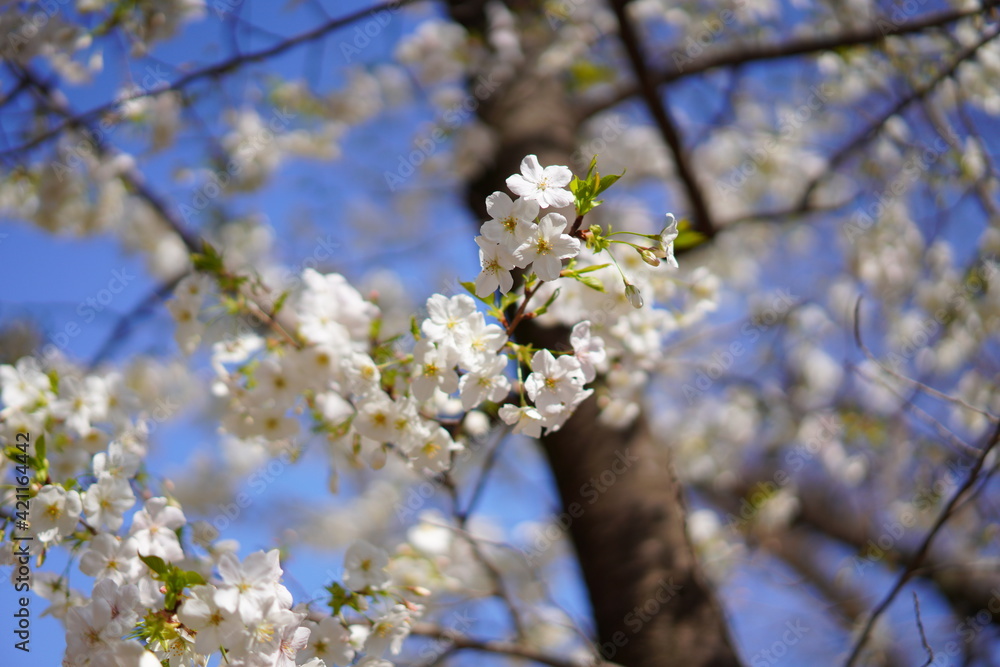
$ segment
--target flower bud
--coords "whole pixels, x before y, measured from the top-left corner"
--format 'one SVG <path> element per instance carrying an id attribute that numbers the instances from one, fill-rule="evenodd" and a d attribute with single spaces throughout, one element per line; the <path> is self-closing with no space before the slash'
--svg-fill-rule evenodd
<path id="1" fill-rule="evenodd" d="M 660 265 L 660 261 L 653 252 L 651 248 L 642 248 L 638 250 L 640 255 L 644 262 L 651 266 L 656 267 Z"/>
<path id="2" fill-rule="evenodd" d="M 643 300 L 640 291 L 633 284 L 626 284 L 625 291 L 626 296 L 630 304 L 635 308 L 641 308 L 643 305 Z"/>

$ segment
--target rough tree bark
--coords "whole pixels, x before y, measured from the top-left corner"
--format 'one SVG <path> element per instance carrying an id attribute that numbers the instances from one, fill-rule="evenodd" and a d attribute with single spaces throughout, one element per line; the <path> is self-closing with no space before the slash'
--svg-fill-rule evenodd
<path id="1" fill-rule="evenodd" d="M 627 667 L 647 667 L 682 664 L 690 667 L 739 665 L 722 609 L 702 571 L 686 532 L 684 495 L 663 446 L 654 442 L 644 415 L 625 431 L 614 430 L 597 422 L 596 398 L 589 398 L 562 429 L 541 439 L 566 512 L 576 502 L 583 512 L 569 527 L 594 613 L 598 637 L 607 658 Z M 542 164 L 571 164 L 580 121 L 562 80 L 538 73 L 530 61 L 548 34 L 525 32 L 526 63 L 482 102 L 477 111 L 480 120 L 494 131 L 498 142 L 488 168 L 468 186 L 468 200 L 477 221 L 485 215 L 484 201 L 510 173 L 518 173 L 520 160 L 527 154 L 537 154 Z M 568 347 L 568 332 L 534 326 L 528 321 L 517 330 L 520 340 L 555 349 Z M 483 25 L 480 3 L 452 3 L 452 17 L 477 33 Z M 581 493 L 604 471 L 621 471 L 627 462 L 630 466 L 593 504 Z M 641 610 L 646 606 L 659 612 L 651 616 Z"/>

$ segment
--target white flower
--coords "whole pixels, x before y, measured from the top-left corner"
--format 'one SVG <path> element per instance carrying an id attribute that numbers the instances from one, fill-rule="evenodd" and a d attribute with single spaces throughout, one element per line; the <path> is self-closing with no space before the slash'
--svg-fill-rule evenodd
<path id="1" fill-rule="evenodd" d="M 222 555 L 219 560 L 218 570 L 222 581 L 215 595 L 215 600 L 219 606 L 229 611 L 238 613 L 245 623 L 258 619 L 272 603 L 277 602 L 280 608 L 287 608 L 291 606 L 291 597 L 286 588 L 279 583 L 282 572 L 279 561 L 279 553 L 276 548 L 268 552 L 259 551 L 251 554 L 241 564 L 235 555 L 228 553 Z"/>
<path id="2" fill-rule="evenodd" d="M 213 586 L 200 585 L 192 587 L 190 597 L 186 598 L 177 613 L 179 620 L 196 633 L 195 642 L 195 651 L 208 656 L 218 650 L 220 646 L 229 646 L 232 638 L 243 632 L 243 624 L 236 612 L 219 605 L 216 599 L 216 590 Z"/>
<path id="3" fill-rule="evenodd" d="M 62 486 L 54 485 L 45 485 L 32 501 L 31 526 L 40 542 L 48 542 L 57 540 L 61 537 L 72 533 L 76 526 L 82 509 L 82 502 L 78 491 L 66 491 Z"/>
<path id="4" fill-rule="evenodd" d="M 384 659 L 372 656 L 369 656 L 364 658 L 355 665 L 355 667 L 394 667 L 393 663 Z"/>
<path id="5" fill-rule="evenodd" d="M 406 452 L 415 468 L 419 470 L 426 469 L 436 472 L 446 471 L 450 464 L 450 455 L 452 451 L 462 450 L 461 446 L 454 442 L 447 430 L 441 427 L 431 428 L 421 429 L 426 435 L 417 439 L 412 447 L 408 448 Z"/>
<path id="6" fill-rule="evenodd" d="M 136 499 L 127 480 L 106 475 L 102 475 L 97 482 L 88 488 L 83 499 L 83 509 L 88 523 L 96 529 L 105 524 L 111 531 L 116 531 L 122 526 L 124 514 L 135 504 Z"/>
<path id="7" fill-rule="evenodd" d="M 107 476 L 122 480 L 126 480 L 136 475 L 142 459 L 135 453 L 130 451 L 120 442 L 113 442 L 108 445 L 106 452 L 100 452 L 95 455 L 93 461 L 93 474 L 98 477 Z"/>
<path id="8" fill-rule="evenodd" d="M 299 420 L 288 416 L 286 407 L 277 405 L 267 408 L 251 408 L 252 419 L 254 428 L 252 430 L 254 434 L 260 435 L 270 441 L 277 441 L 291 438 L 298 434 L 300 427 Z"/>
<path id="9" fill-rule="evenodd" d="M 363 396 L 379 390 L 381 379 L 381 374 L 377 365 L 367 354 L 355 353 L 341 362 L 341 369 L 344 373 L 348 390 L 355 394 Z"/>
<path id="10" fill-rule="evenodd" d="M 673 244 L 678 235 L 677 222 L 673 214 L 667 214 L 668 221 L 666 225 L 660 233 L 657 247 L 654 251 L 654 256 L 666 259 L 666 263 L 674 268 L 678 268 L 678 264 L 674 256 L 674 249 Z"/>
<path id="11" fill-rule="evenodd" d="M 118 639 L 115 635 L 115 628 L 111 623 L 112 610 L 108 604 L 98 601 L 93 601 L 86 605 L 69 609 L 65 618 L 66 636 L 66 655 L 90 656 L 93 664 L 101 664 L 100 657 L 109 658 L 108 654 L 113 648 L 114 642 Z"/>
<path id="12" fill-rule="evenodd" d="M 522 433 L 529 437 L 541 437 L 541 431 L 545 424 L 543 415 L 533 406 L 518 407 L 511 404 L 505 404 L 500 408 L 498 413 L 500 417 L 506 424 L 514 426 L 513 433 L 518 434 Z"/>
<path id="13" fill-rule="evenodd" d="M 296 667 L 296 656 L 298 651 L 306 647 L 311 630 L 307 627 L 287 625 L 283 628 L 279 642 L 279 649 L 274 663 L 274 667 Z"/>
<path id="14" fill-rule="evenodd" d="M 92 594 L 93 604 L 104 603 L 109 607 L 111 613 L 109 623 L 110 631 L 118 637 L 129 633 L 138 621 L 140 605 L 138 588 L 133 584 L 119 584 L 111 579 L 102 579 L 95 584 Z"/>
<path id="15" fill-rule="evenodd" d="M 72 377 L 66 377 L 61 380 L 59 398 L 52 403 L 51 410 L 53 416 L 64 421 L 66 428 L 79 437 L 86 435 L 91 429 L 91 423 L 103 421 L 107 418 L 108 396 L 106 385 L 102 378 L 94 376 L 88 376 L 82 380 Z"/>
<path id="16" fill-rule="evenodd" d="M 167 504 L 167 499 L 163 497 L 155 497 L 146 501 L 144 509 L 135 514 L 130 532 L 135 541 L 139 553 L 144 556 L 158 556 L 167 561 L 181 560 L 184 556 L 174 530 L 184 525 L 187 521 L 179 508 Z"/>
<path id="17" fill-rule="evenodd" d="M 305 287 L 299 301 L 299 331 L 311 343 L 326 344 L 338 350 L 357 342 L 366 341 L 372 321 L 380 314 L 378 308 L 367 300 L 338 273 L 323 275 L 312 269 L 307 269 L 301 274 Z"/>
<path id="18" fill-rule="evenodd" d="M 445 354 L 431 343 L 424 339 L 417 342 L 414 352 L 414 360 L 417 362 L 411 382 L 411 390 L 414 397 L 419 401 L 426 401 L 432 397 L 435 389 L 440 389 L 448 395 L 458 389 L 458 376 Z"/>
<path id="19" fill-rule="evenodd" d="M 459 338 L 467 330 L 469 317 L 476 312 L 476 303 L 469 295 L 461 294 L 449 298 L 439 294 L 434 294 L 427 300 L 428 318 L 422 322 L 421 329 L 426 336 L 441 347 L 457 352 L 459 345 Z"/>
<path id="20" fill-rule="evenodd" d="M 277 604 L 272 601 L 259 610 L 252 620 L 246 621 L 246 632 L 250 640 L 233 652 L 248 658 L 246 667 L 259 665 L 263 667 L 287 667 L 288 663 L 281 655 L 284 649 L 298 650 L 295 632 L 305 618 L 305 614 L 296 613 Z M 305 646 L 305 640 L 300 643 Z"/>
<path id="21" fill-rule="evenodd" d="M 503 245 L 487 239 L 483 236 L 476 236 L 475 241 L 480 248 L 479 255 L 481 271 L 475 282 L 476 295 L 484 299 L 498 289 L 503 293 L 509 292 L 513 286 L 513 278 L 510 271 L 515 265 L 515 258 L 509 249 Z"/>
<path id="22" fill-rule="evenodd" d="M 560 208 L 574 204 L 574 195 L 568 190 L 563 188 L 569 184 L 573 177 L 572 173 L 566 166 L 548 166 L 543 169 L 535 155 L 527 155 L 520 164 L 521 174 L 510 176 L 506 182 L 511 191 L 527 200 L 538 201 L 540 207 L 544 208 L 551 207 Z"/>
<path id="23" fill-rule="evenodd" d="M 365 650 L 372 657 L 381 656 L 387 649 L 396 655 L 400 652 L 403 640 L 410 634 L 410 612 L 406 607 L 397 604 L 387 613 L 376 620 L 365 643 Z"/>
<path id="24" fill-rule="evenodd" d="M 142 572 L 143 564 L 139 559 L 137 547 L 135 541 L 130 538 L 122 540 L 108 533 L 98 533 L 88 544 L 88 548 L 81 554 L 79 565 L 81 572 L 96 579 L 110 579 L 120 584 L 135 581 Z"/>
<path id="25" fill-rule="evenodd" d="M 596 376 L 596 366 L 605 360 L 607 356 L 603 338 L 591 336 L 591 321 L 583 321 L 576 324 L 572 329 L 570 338 L 574 353 L 580 364 L 586 382 L 592 382 Z"/>
<path id="26" fill-rule="evenodd" d="M 388 563 L 388 556 L 385 551 L 363 540 L 357 540 L 348 549 L 345 555 L 344 572 L 344 583 L 353 590 L 362 590 L 367 587 L 378 589 L 390 582 L 390 576 L 387 571 Z"/>
<path id="27" fill-rule="evenodd" d="M 512 251 L 518 247 L 539 213 L 539 203 L 532 199 L 520 198 L 514 202 L 507 194 L 500 192 L 495 192 L 486 199 L 487 212 L 493 219 L 486 222 L 481 227 L 482 236 L 490 241 L 501 244 L 507 249 Z"/>
<path id="28" fill-rule="evenodd" d="M 477 369 L 466 374 L 460 379 L 459 388 L 463 409 L 467 411 L 471 410 L 485 400 L 497 402 L 503 399 L 510 389 L 510 380 L 503 374 L 509 360 L 505 355 L 494 355 L 490 360 L 480 364 Z"/>
<path id="29" fill-rule="evenodd" d="M 573 356 L 565 355 L 556 358 L 547 350 L 540 350 L 533 355 L 531 364 L 532 372 L 525 381 L 525 388 L 529 397 L 541 410 L 558 404 L 569 405 L 574 403 L 582 392 L 585 381 L 579 360 Z"/>
<path id="30" fill-rule="evenodd" d="M 396 407 L 392 400 L 382 390 L 374 393 L 358 405 L 358 411 L 353 423 L 355 429 L 363 436 L 380 443 L 391 442 L 395 434 L 394 425 L 396 417 Z"/>
<path id="31" fill-rule="evenodd" d="M 166 306 L 176 322 L 175 340 L 179 348 L 187 355 L 193 354 L 200 342 L 205 326 L 198 318 L 200 303 L 192 303 L 189 299 L 176 298 L 169 301 Z"/>
<path id="32" fill-rule="evenodd" d="M 530 264 L 535 272 L 541 280 L 549 281 L 557 279 L 562 268 L 562 260 L 576 256 L 580 250 L 580 241 L 563 233 L 567 223 L 566 218 L 557 213 L 550 213 L 542 218 L 523 243 L 513 252 L 518 267 L 526 267 Z"/>
<path id="33" fill-rule="evenodd" d="M 0 366 L 0 385 L 3 389 L 0 398 L 8 409 L 30 409 L 37 404 L 45 404 L 52 398 L 51 383 L 49 378 L 39 367 L 37 360 L 32 357 L 22 357 L 15 366 L 5 365 Z"/>
<path id="34" fill-rule="evenodd" d="M 349 632 L 340 621 L 330 615 L 322 619 L 310 635 L 308 645 L 302 652 L 307 657 L 319 658 L 331 665 L 346 665 L 352 662 L 355 656 L 355 651 L 351 643 L 351 637 Z"/>
<path id="35" fill-rule="evenodd" d="M 508 338 L 504 329 L 496 324 L 486 324 L 483 314 L 477 311 L 467 319 L 467 326 L 459 336 L 460 354 L 461 363 L 466 369 L 471 371 L 479 369 L 483 364 L 491 359 L 506 343 Z"/>
<path id="36" fill-rule="evenodd" d="M 279 363 L 275 358 L 268 358 L 262 362 L 254 374 L 256 385 L 254 391 L 262 403 L 272 399 L 279 406 L 286 407 L 291 406 L 294 402 L 299 389 L 299 383 L 288 367 L 288 363 Z"/>

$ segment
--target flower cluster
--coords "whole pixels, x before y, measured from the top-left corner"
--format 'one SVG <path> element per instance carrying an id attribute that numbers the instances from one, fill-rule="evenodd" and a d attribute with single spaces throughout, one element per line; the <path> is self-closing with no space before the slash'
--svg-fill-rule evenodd
<path id="1" fill-rule="evenodd" d="M 434 474 L 451 469 L 473 433 L 482 431 L 473 414 L 534 438 L 559 429 L 595 391 L 591 385 L 601 373 L 613 378 L 628 349 L 594 330 L 615 331 L 562 304 L 551 285 L 563 283 L 572 303 L 575 286 L 598 293 L 594 277 L 604 266 L 595 264 L 601 232 L 579 228 L 602 179 L 594 172 L 582 183 L 563 166 L 543 167 L 530 155 L 507 183 L 518 199 L 497 191 L 486 200 L 490 217 L 477 238 L 484 271 L 468 294 L 429 296 L 423 320 L 413 318 L 409 331 L 393 331 L 377 299 L 366 297 L 339 274 L 304 270 L 298 288 L 277 304 L 249 307 L 259 284 L 256 277 L 241 275 L 209 246 L 192 261 L 197 271 L 180 280 L 168 308 L 176 321 L 175 340 L 185 355 L 210 344 L 213 394 L 221 408 L 220 425 L 236 442 L 277 452 L 295 452 L 306 415 L 339 456 L 381 469 L 393 454 L 419 474 Z M 3 431 L 35 433 L 32 533 L 47 549 L 66 544 L 79 551 L 79 570 L 95 580 L 86 598 L 52 579 L 46 593 L 67 630 L 67 665 L 130 664 L 200 665 L 220 651 L 229 665 L 261 666 L 390 665 L 383 656 L 397 653 L 423 607 L 409 598 L 429 595 L 433 580 L 448 581 L 436 569 L 455 542 L 426 527 L 393 555 L 361 540 L 346 550 L 343 582 L 328 585 L 330 616 L 296 603 L 282 583 L 277 549 L 237 558 L 238 546 L 205 522 L 190 523 L 170 489 L 144 475 L 149 415 L 125 378 L 117 373 L 83 374 L 56 358 L 43 365 L 28 356 L 12 366 L 0 366 Z M 515 340 L 518 325 L 529 318 L 545 319 L 547 312 L 574 317 L 568 350 L 536 349 Z M 677 229 L 669 225 L 646 251 L 669 259 Z M 541 210 L 574 204 L 578 211 L 573 230 L 560 213 Z M 514 291 L 512 269 L 524 269 L 522 285 Z"/>
<path id="2" fill-rule="evenodd" d="M 521 162 L 521 174 L 513 175 L 507 179 L 508 188 L 521 197 L 514 201 L 503 192 L 495 192 L 487 198 L 486 204 L 491 220 L 483 224 L 480 235 L 475 240 L 479 246 L 482 271 L 475 284 L 477 296 L 486 297 L 499 288 L 502 293 L 508 293 L 513 286 L 512 269 L 519 268 L 534 272 L 542 281 L 553 281 L 559 277 L 563 260 L 577 256 L 581 246 L 580 241 L 566 234 L 567 219 L 559 213 L 551 212 L 536 221 L 540 209 L 566 207 L 574 202 L 573 194 L 565 188 L 573 177 L 569 169 L 563 166 L 541 167 L 536 156 L 530 154 Z"/>

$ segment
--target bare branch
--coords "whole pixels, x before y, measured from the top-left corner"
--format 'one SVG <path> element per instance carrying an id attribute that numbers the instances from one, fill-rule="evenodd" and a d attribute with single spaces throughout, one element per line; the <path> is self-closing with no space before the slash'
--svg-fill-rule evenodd
<path id="1" fill-rule="evenodd" d="M 915 590 L 913 592 L 913 597 L 916 620 L 917 625 L 922 644 L 928 654 L 928 660 L 920 667 L 927 667 L 933 663 L 934 659 L 934 652 L 927 639 L 924 627 L 921 619 L 920 612 L 919 598 Z"/>
<path id="2" fill-rule="evenodd" d="M 916 552 L 897 579 L 894 585 L 872 612 L 860 634 L 849 657 L 845 663 L 845 667 L 851 667 L 856 663 L 867 640 L 877 620 L 893 601 L 900 591 L 923 563 L 936 536 L 950 518 L 962 498 L 975 484 L 988 456 L 1000 440 L 1000 423 L 982 448 L 979 456 L 965 480 L 952 496 L 924 538 Z M 858 319 L 860 298 L 855 309 L 855 334 L 860 343 Z"/>
<path id="3" fill-rule="evenodd" d="M 804 190 L 799 201 L 798 208 L 807 208 L 809 199 L 824 177 L 831 173 L 859 149 L 868 143 L 885 125 L 889 120 L 900 113 L 915 102 L 924 100 L 937 86 L 954 75 L 960 65 L 976 56 L 977 51 L 997 37 L 1000 32 L 1000 25 L 986 32 L 974 45 L 961 51 L 951 64 L 942 70 L 924 85 L 915 87 L 910 93 L 899 100 L 872 123 L 858 133 L 832 156 L 827 160 L 827 169 L 813 179 Z"/>
<path id="4" fill-rule="evenodd" d="M 0 152 L 0 159 L 12 157 L 36 147 L 58 136 L 65 131 L 111 111 L 125 102 L 143 98 L 156 96 L 173 91 L 180 91 L 196 81 L 218 77 L 236 70 L 246 65 L 267 60 L 300 45 L 320 39 L 333 31 L 365 18 L 377 12 L 395 9 L 421 0 L 391 0 L 323 23 L 314 28 L 284 40 L 274 45 L 254 52 L 238 54 L 218 63 L 188 73 L 167 86 L 150 89 L 142 89 L 73 116 L 22 144 Z"/>
<path id="5" fill-rule="evenodd" d="M 532 648 L 509 642 L 482 640 L 477 639 L 428 623 L 415 623 L 411 630 L 413 634 L 448 641 L 457 649 L 463 649 L 505 655 L 530 660 L 540 664 L 549 665 L 553 667 L 577 667 L 579 663 L 545 654 Z M 595 664 L 605 667 L 616 667 L 614 663 L 601 661 Z"/>
<path id="6" fill-rule="evenodd" d="M 854 311 L 854 333 L 855 341 L 868 359 L 877 365 L 879 369 L 901 381 L 906 382 L 937 398 L 959 406 L 979 414 L 994 423 L 1000 423 L 1000 418 L 985 410 L 975 407 L 963 399 L 941 392 L 926 384 L 890 369 L 880 362 L 862 340 L 860 330 L 860 307 L 863 297 L 858 297 Z"/>
<path id="7" fill-rule="evenodd" d="M 656 84 L 665 84 L 722 67 L 740 66 L 745 64 L 827 52 L 847 47 L 873 45 L 878 44 L 888 37 L 921 33 L 930 29 L 943 27 L 968 17 L 986 15 L 1000 0 L 986 0 L 973 9 L 952 10 L 938 13 L 906 23 L 894 24 L 888 20 L 878 21 L 868 30 L 847 32 L 840 34 L 794 39 L 784 43 L 758 46 L 739 46 L 717 55 L 706 55 L 693 62 L 678 65 L 655 74 L 654 80 Z M 584 109 L 580 114 L 585 118 L 616 105 L 640 93 L 641 89 L 637 83 L 622 89 L 609 98 Z"/>
<path id="8" fill-rule="evenodd" d="M 684 147 L 677 127 L 672 118 L 657 89 L 657 83 L 643 55 L 639 35 L 627 11 L 628 0 L 613 0 L 611 4 L 618 20 L 620 37 L 626 51 L 645 103 L 665 142 L 672 152 L 678 175 L 684 186 L 692 211 L 694 228 L 709 237 L 714 236 L 717 230 L 706 200 L 697 181 Z"/>

